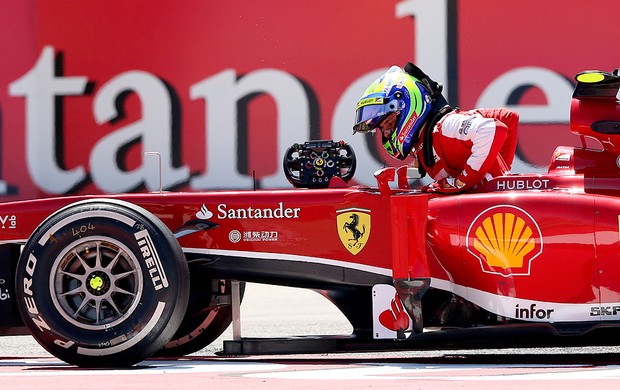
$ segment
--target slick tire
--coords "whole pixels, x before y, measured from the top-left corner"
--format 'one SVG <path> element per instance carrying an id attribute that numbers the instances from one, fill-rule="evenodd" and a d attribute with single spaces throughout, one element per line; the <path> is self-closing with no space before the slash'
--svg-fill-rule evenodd
<path id="1" fill-rule="evenodd" d="M 53 355 L 71 364 L 84 367 L 124 367 L 140 362 L 162 348 L 175 333 L 186 311 L 189 293 L 189 272 L 183 253 L 173 234 L 161 221 L 145 209 L 126 202 L 114 200 L 88 200 L 70 205 L 53 214 L 36 229 L 23 249 L 16 271 L 16 291 L 22 318 L 36 340 Z"/>

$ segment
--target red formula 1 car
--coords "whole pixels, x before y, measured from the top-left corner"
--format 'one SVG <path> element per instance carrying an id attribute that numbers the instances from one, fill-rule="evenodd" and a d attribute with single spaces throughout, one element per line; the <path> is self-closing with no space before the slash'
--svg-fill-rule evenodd
<path id="1" fill-rule="evenodd" d="M 387 168 L 377 172 L 377 188 L 346 185 L 355 170 L 355 154 L 345 142 L 316 141 L 293 145 L 284 158 L 284 172 L 296 188 L 288 190 L 220 191 L 197 193 L 160 193 L 42 199 L 1 204 L 0 323 L 2 334 L 31 333 L 50 353 L 70 363 L 83 366 L 127 366 L 153 355 L 181 355 L 199 350 L 219 336 L 231 324 L 231 314 L 239 297 L 235 281 L 247 281 L 315 289 L 332 301 L 350 321 L 354 330 L 349 338 L 365 348 L 377 343 L 383 348 L 405 348 L 426 340 L 432 345 L 457 330 L 499 330 L 503 335 L 535 329 L 558 335 L 588 334 L 597 329 L 620 325 L 620 107 L 618 101 L 620 78 L 617 71 L 579 73 L 571 109 L 571 132 L 598 139 L 603 149 L 559 147 L 552 157 L 548 173 L 497 177 L 475 192 L 459 195 L 431 195 L 409 188 L 406 169 Z"/>

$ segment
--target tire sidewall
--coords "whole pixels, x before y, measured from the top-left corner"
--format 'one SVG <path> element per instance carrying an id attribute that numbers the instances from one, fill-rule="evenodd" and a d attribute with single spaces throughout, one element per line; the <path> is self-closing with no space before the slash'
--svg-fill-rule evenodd
<path id="1" fill-rule="evenodd" d="M 59 211 L 38 227 L 23 250 L 16 274 L 17 289 L 22 317 L 34 336 L 50 353 L 70 363 L 85 366 L 121 366 L 130 365 L 142 360 L 161 348 L 174 333 L 180 322 L 187 304 L 188 289 L 182 278 L 187 278 L 187 268 L 181 249 L 173 235 L 160 221 L 145 210 L 125 202 L 108 201 L 90 201 L 72 205 Z M 77 324 L 61 314 L 54 282 L 60 263 L 60 256 L 81 240 L 96 239 L 102 237 L 109 237 L 129 250 L 138 266 L 139 292 L 135 299 L 130 312 L 120 320 L 107 326 L 90 327 Z"/>

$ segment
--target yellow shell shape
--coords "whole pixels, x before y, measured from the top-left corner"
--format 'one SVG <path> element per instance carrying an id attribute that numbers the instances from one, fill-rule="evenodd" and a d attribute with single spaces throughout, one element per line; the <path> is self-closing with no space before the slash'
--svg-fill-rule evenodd
<path id="1" fill-rule="evenodd" d="M 483 220 L 481 225 L 475 230 L 474 248 L 484 255 L 489 266 L 506 269 L 511 268 L 518 268 L 523 266 L 524 257 L 535 248 L 535 242 L 532 236 L 532 229 L 526 225 L 524 220 L 511 213 L 497 213 Z"/>

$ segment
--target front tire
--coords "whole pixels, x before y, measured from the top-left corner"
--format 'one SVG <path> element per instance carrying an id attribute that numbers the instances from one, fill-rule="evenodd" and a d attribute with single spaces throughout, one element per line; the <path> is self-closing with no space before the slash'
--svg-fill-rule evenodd
<path id="1" fill-rule="evenodd" d="M 182 250 L 174 236 L 164 224 L 147 210 L 129 203 L 115 200 L 90 200 L 70 205 L 53 214 L 36 229 L 25 246 L 17 266 L 16 277 L 17 295 L 23 320 L 37 341 L 53 355 L 71 364 L 87 367 L 129 366 L 145 359 L 163 347 L 176 331 L 186 310 L 189 292 L 188 284 L 189 274 Z"/>

